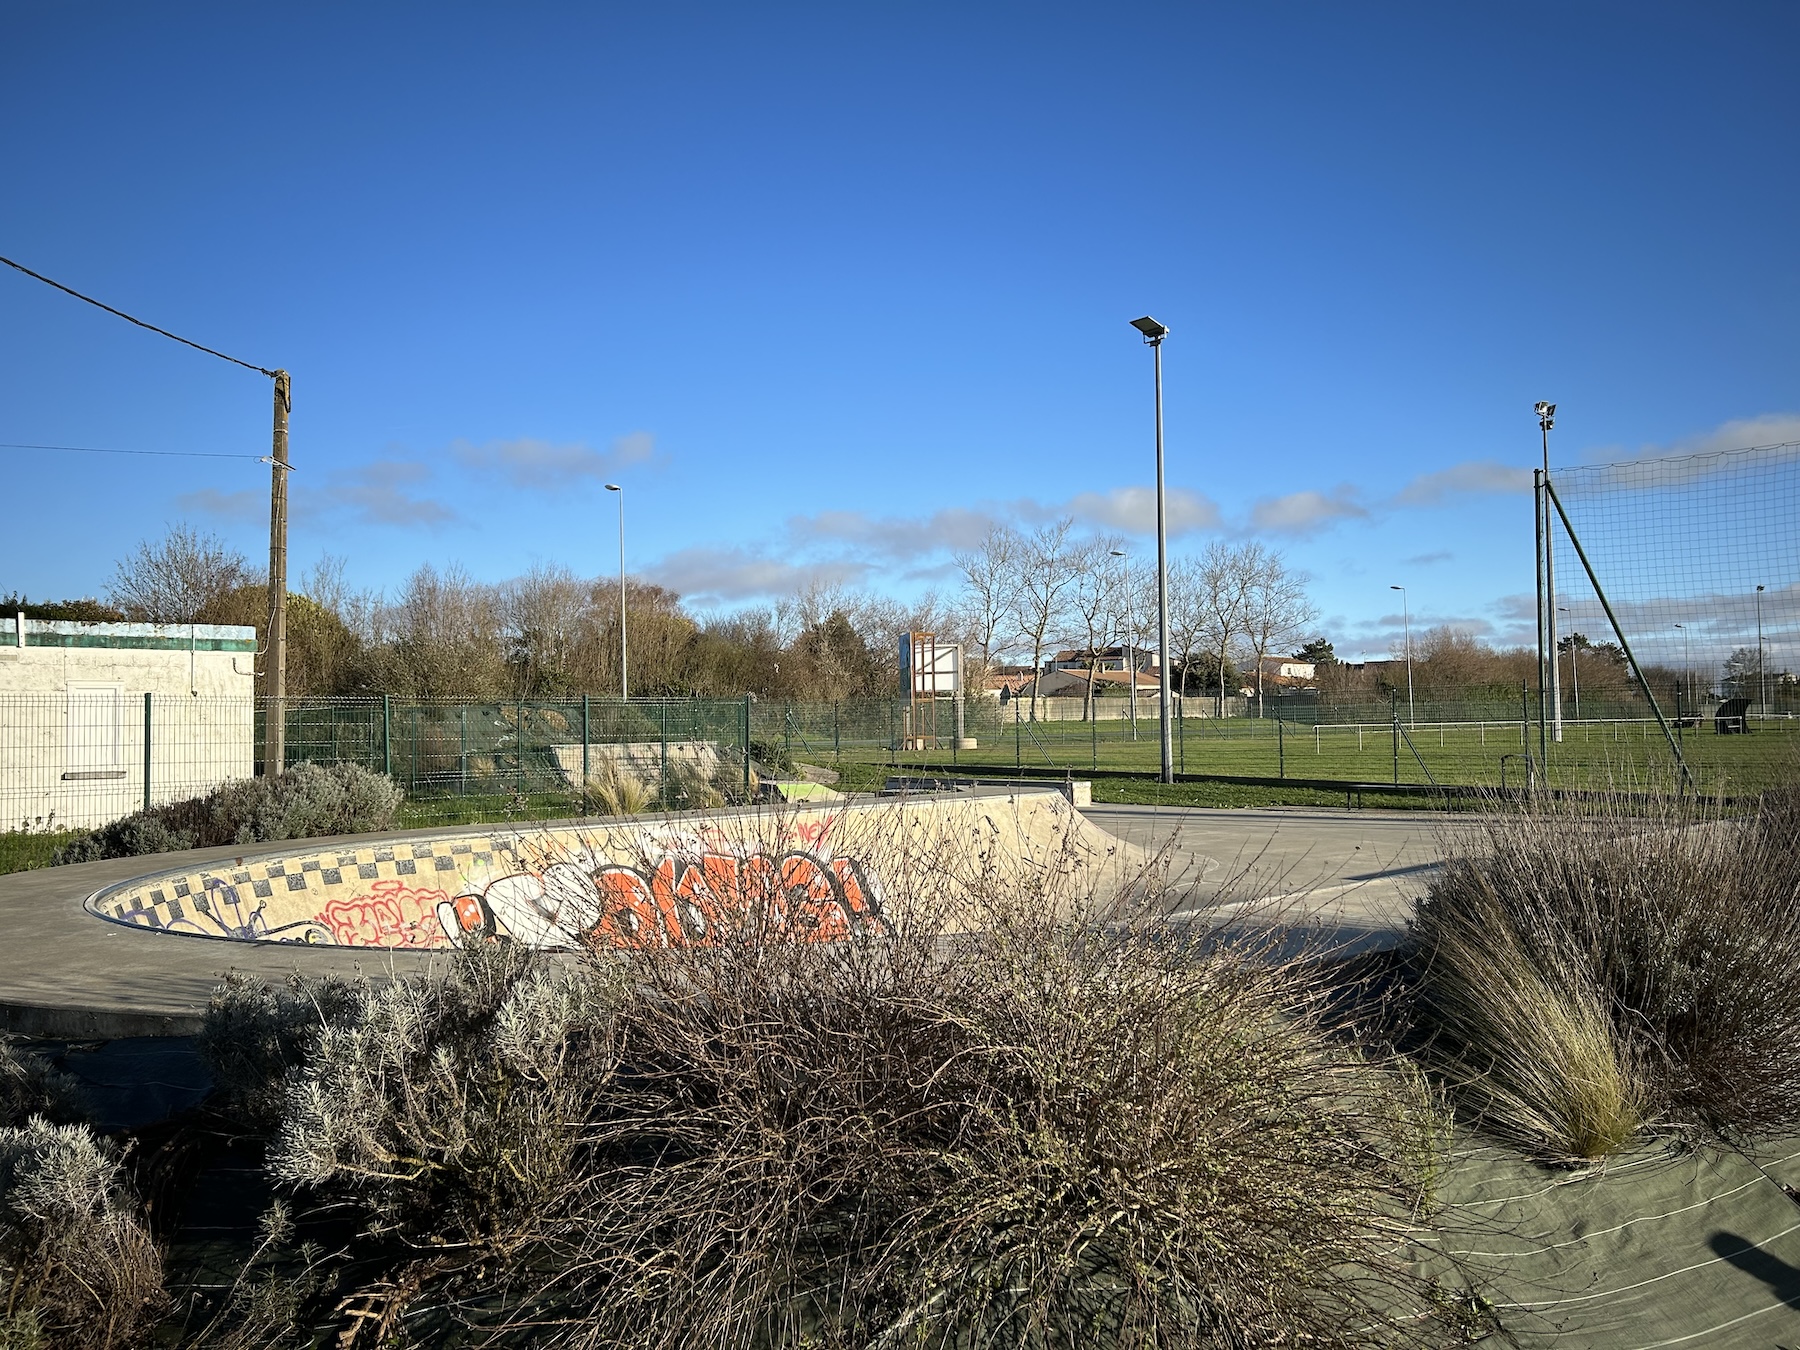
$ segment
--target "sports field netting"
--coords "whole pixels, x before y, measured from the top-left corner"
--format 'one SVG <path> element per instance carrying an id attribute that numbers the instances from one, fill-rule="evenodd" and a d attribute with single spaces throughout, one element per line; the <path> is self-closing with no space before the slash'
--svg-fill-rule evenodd
<path id="1" fill-rule="evenodd" d="M 1748 700 L 1742 714 L 1752 719 L 1800 714 L 1800 553 L 1800 442 L 1704 454 L 1555 469 L 1551 475 L 1555 492 L 1626 637 L 1666 715 L 1683 715 L 1697 731 L 1731 698 Z M 1564 717 L 1577 716 L 1579 700 L 1642 693 L 1629 677 L 1597 592 L 1558 520 L 1555 534 L 1558 655 Z"/>

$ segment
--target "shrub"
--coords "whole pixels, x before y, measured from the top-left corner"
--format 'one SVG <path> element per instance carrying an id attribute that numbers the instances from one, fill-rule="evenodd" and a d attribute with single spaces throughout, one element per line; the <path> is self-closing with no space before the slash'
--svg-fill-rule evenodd
<path id="1" fill-rule="evenodd" d="M 365 1240 L 387 1253 L 347 1305 L 378 1339 L 416 1302 L 496 1336 L 537 1327 L 548 1343 L 578 1346 L 954 1345 L 1141 1346 L 1446 1344 L 1425 1293 L 1399 1262 L 1441 1126 L 1414 1083 L 1323 1034 L 1318 996 L 1299 970 L 1254 951 L 1173 939 L 1154 913 L 1058 913 L 1035 885 L 1000 889 L 989 877 L 978 938 L 927 893 L 882 937 L 835 943 L 781 941 L 755 922 L 711 945 L 631 949 L 571 966 L 501 943 L 464 948 L 447 974 L 358 989 L 350 1005 L 320 1021 L 291 1071 L 269 1165 L 283 1182 L 364 1214 Z"/>
<path id="2" fill-rule="evenodd" d="M 200 797 L 149 808 L 75 838 L 55 855 L 59 864 L 206 847 L 369 832 L 390 828 L 404 794 L 388 778 L 347 762 L 328 766 L 303 763 L 276 777 L 231 780 Z"/>
<path id="3" fill-rule="evenodd" d="M 1793 848 L 1796 789 L 1788 788 L 1744 818 L 1693 798 L 1613 796 L 1598 802 L 1497 807 L 1452 842 L 1449 859 L 1418 909 L 1411 936 L 1423 1025 L 1433 1038 L 1428 1053 L 1478 1112 L 1499 1131 L 1550 1154 L 1596 1156 L 1630 1137 L 1629 1123 L 1756 1133 L 1800 1128 L 1800 862 Z"/>
<path id="4" fill-rule="evenodd" d="M 57 1068 L 44 1057 L 22 1047 L 10 1037 L 0 1036 L 0 1128 L 22 1127 L 31 1116 L 41 1116 L 55 1123 L 71 1123 L 84 1118 L 84 1103 L 78 1079 Z"/>
<path id="5" fill-rule="evenodd" d="M 119 1163 L 112 1151 L 85 1127 L 54 1125 L 35 1117 L 21 1128 L 0 1128 L 0 1256 L 10 1291 L 7 1333 L 29 1345 L 28 1333 L 55 1347 L 113 1347 L 129 1344 L 143 1334 L 167 1307 L 159 1254 L 123 1192 Z"/>

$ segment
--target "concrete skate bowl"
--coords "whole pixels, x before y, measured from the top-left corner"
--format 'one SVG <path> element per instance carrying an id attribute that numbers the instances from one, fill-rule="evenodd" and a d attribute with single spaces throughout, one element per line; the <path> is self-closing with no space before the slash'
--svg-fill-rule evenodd
<path id="1" fill-rule="evenodd" d="M 1089 824 L 1054 790 L 979 796 L 935 796 L 772 810 L 755 808 L 535 827 L 515 827 L 345 840 L 311 848 L 301 841 L 122 881 L 88 897 L 87 910 L 112 925 L 228 941 L 428 951 L 497 936 L 545 949 L 703 943 L 748 926 L 796 939 L 828 941 L 887 931 L 925 905 L 942 905 L 950 931 L 969 925 L 970 901 L 997 886 L 1054 906 L 1115 888 L 1149 865 L 1145 852 Z"/>

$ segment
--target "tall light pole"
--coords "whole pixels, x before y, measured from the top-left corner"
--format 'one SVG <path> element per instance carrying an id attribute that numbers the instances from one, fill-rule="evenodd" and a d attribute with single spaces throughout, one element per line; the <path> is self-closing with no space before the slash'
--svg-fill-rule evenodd
<path id="1" fill-rule="evenodd" d="M 1572 632 L 1570 637 L 1571 663 L 1571 668 L 1576 720 L 1580 720 L 1578 663 L 1578 651 L 1579 645 L 1575 640 L 1576 635 Z M 1560 612 L 1571 613 L 1568 607 L 1559 607 Z"/>
<path id="2" fill-rule="evenodd" d="M 1759 711 L 1766 717 L 1768 713 L 1761 600 L 1765 587 L 1759 583 L 1756 587 L 1757 642 L 1757 661 L 1759 685 Z"/>
<path id="3" fill-rule="evenodd" d="M 1543 544 L 1544 549 L 1545 611 L 1548 650 L 1550 654 L 1550 686 L 1552 721 L 1552 739 L 1560 744 L 1563 739 L 1561 693 L 1555 613 L 1557 609 L 1556 600 L 1553 549 L 1554 524 L 1548 497 L 1549 470 L 1548 433 L 1554 426 L 1555 404 L 1539 401 L 1534 409 L 1539 419 L 1542 439 L 1543 477 L 1546 487 L 1542 509 L 1544 513 Z"/>
<path id="4" fill-rule="evenodd" d="M 1127 560 L 1125 582 L 1127 638 L 1127 664 L 1129 680 L 1129 710 L 1133 741 L 1138 740 L 1136 684 L 1135 647 L 1135 622 L 1132 602 L 1130 568 Z M 1123 559 L 1128 558 L 1124 550 L 1112 549 L 1109 556 Z"/>
<path id="5" fill-rule="evenodd" d="M 620 680 L 622 700 L 628 700 L 627 637 L 626 626 L 626 587 L 624 525 L 624 490 L 621 485 L 606 483 L 605 490 L 619 494 L 619 610 L 620 632 Z"/>
<path id="6" fill-rule="evenodd" d="M 1405 627 L 1405 651 L 1408 681 L 1409 711 L 1409 725 L 1415 724 L 1413 672 L 1412 656 L 1410 644 L 1410 625 L 1409 604 L 1405 586 L 1391 585 L 1389 589 L 1401 592 L 1403 601 L 1403 615 Z"/>
<path id="7" fill-rule="evenodd" d="M 1160 347 L 1170 329 L 1148 316 L 1130 322 L 1143 336 L 1143 342 L 1153 348 L 1155 415 L 1157 548 L 1158 552 L 1158 637 L 1161 782 L 1172 785 L 1174 770 L 1172 735 L 1167 584 L 1166 510 L 1164 480 L 1164 443 Z"/>
<path id="8" fill-rule="evenodd" d="M 1691 647 L 1691 631 L 1685 624 L 1675 623 L 1675 627 L 1684 632 L 1684 682 L 1687 687 L 1687 699 L 1689 716 L 1693 715 L 1695 701 L 1692 682 Z"/>

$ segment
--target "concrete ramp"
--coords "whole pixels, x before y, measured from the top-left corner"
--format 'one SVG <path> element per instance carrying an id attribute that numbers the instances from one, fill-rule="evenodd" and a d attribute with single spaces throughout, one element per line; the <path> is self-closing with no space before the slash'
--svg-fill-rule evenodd
<path id="1" fill-rule="evenodd" d="M 824 942 L 920 922 L 959 932 L 981 926 L 987 900 L 997 893 L 1056 908 L 1111 891 L 1149 866 L 1147 853 L 1089 824 L 1054 790 L 760 808 L 344 842 L 321 848 L 298 840 L 211 865 L 159 872 L 108 887 L 89 898 L 86 908 L 101 920 L 141 929 L 244 942 L 423 950 L 446 948 L 468 939 L 503 936 L 546 949 L 710 942 L 742 930 Z"/>

